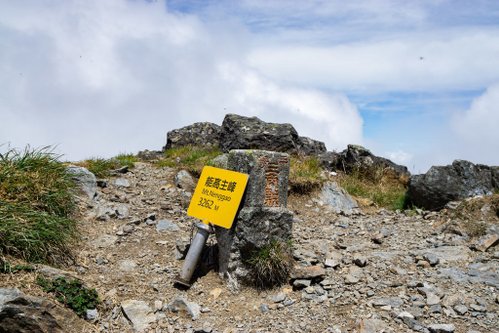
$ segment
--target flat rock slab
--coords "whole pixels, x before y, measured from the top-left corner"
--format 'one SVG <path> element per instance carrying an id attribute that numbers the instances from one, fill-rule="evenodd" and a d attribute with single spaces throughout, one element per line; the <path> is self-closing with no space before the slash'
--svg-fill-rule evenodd
<path id="1" fill-rule="evenodd" d="M 118 239 L 118 237 L 114 235 L 103 235 L 90 242 L 94 247 L 101 248 L 106 248 L 111 246 L 115 244 Z"/>
<path id="2" fill-rule="evenodd" d="M 295 266 L 291 273 L 291 279 L 309 279 L 322 278 L 325 276 L 326 272 L 324 268 L 320 266 L 309 266 L 305 267 L 299 266 Z"/>
<path id="3" fill-rule="evenodd" d="M 156 230 L 159 232 L 166 232 L 173 231 L 171 232 L 179 231 L 180 229 L 176 224 L 169 220 L 160 220 L 156 225 Z"/>
<path id="4" fill-rule="evenodd" d="M 423 255 L 430 255 L 433 257 L 437 257 L 440 263 L 453 262 L 465 262 L 469 261 L 471 252 L 467 246 L 443 246 L 435 248 L 431 248 L 418 251 L 417 254 Z"/>
<path id="5" fill-rule="evenodd" d="M 193 302 L 189 302 L 189 301 L 181 297 L 177 297 L 173 302 L 168 305 L 168 309 L 173 312 L 177 313 L 180 312 L 184 312 L 188 314 L 193 320 L 195 320 L 199 318 L 201 312 L 201 308 L 199 304 Z"/>
<path id="6" fill-rule="evenodd" d="M 121 303 L 122 310 L 124 314 L 132 324 L 135 331 L 141 332 L 147 329 L 151 323 L 156 322 L 156 317 L 153 312 L 151 308 L 147 303 L 143 301 L 133 300 L 126 300 Z"/>

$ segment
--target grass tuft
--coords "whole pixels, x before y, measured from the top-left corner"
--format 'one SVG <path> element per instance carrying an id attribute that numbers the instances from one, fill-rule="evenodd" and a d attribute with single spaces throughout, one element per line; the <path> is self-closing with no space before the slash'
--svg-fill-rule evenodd
<path id="1" fill-rule="evenodd" d="M 210 161 L 222 153 L 218 148 L 211 148 L 196 146 L 185 146 L 181 147 L 168 149 L 164 153 L 164 158 L 160 160 L 155 164 L 159 167 L 172 167 L 185 169 L 195 176 L 198 177 L 205 165 L 210 165 Z"/>
<path id="2" fill-rule="evenodd" d="M 403 209 L 406 202 L 406 188 L 404 184 L 392 176 L 392 174 L 380 168 L 381 169 L 373 170 L 367 173 L 359 170 L 355 170 L 349 174 L 340 174 L 338 177 L 338 184 L 345 189 L 349 194 L 353 196 L 370 200 L 379 207 L 382 207 L 394 210 Z"/>
<path id="3" fill-rule="evenodd" d="M 322 176 L 322 169 L 321 164 L 317 157 L 311 156 L 291 156 L 290 163 L 289 185 L 293 193 L 303 194 L 307 194 L 318 188 L 323 184 L 325 180 Z"/>
<path id="4" fill-rule="evenodd" d="M 106 178 L 112 176 L 113 171 L 126 166 L 131 169 L 135 166 L 133 165 L 140 160 L 132 154 L 120 154 L 115 157 L 110 159 L 100 158 L 91 158 L 75 164 L 87 168 L 91 172 L 98 178 Z"/>
<path id="5" fill-rule="evenodd" d="M 95 309 L 99 303 L 99 298 L 95 289 L 88 289 L 84 287 L 81 281 L 74 279 L 70 281 L 63 277 L 59 277 L 54 280 L 47 279 L 40 276 L 38 276 L 36 282 L 46 292 L 54 294 L 57 300 L 73 310 L 78 316 L 83 317 L 85 316 L 87 310 Z"/>
<path id="6" fill-rule="evenodd" d="M 255 286 L 262 289 L 266 289 L 286 283 L 288 281 L 290 272 L 293 264 L 293 258 L 291 252 L 291 247 L 289 243 L 273 240 L 268 245 L 253 253 L 247 261 L 247 263 L 252 269 Z"/>
<path id="7" fill-rule="evenodd" d="M 70 174 L 66 173 L 66 167 L 58 160 L 59 156 L 54 154 L 49 147 L 34 149 L 27 147 L 22 151 L 10 150 L 0 156 L 0 254 L 10 254 L 32 262 L 58 263 L 67 262 L 71 257 L 68 245 L 75 236 L 75 222 L 70 218 L 75 208 L 73 192 L 75 186 Z"/>

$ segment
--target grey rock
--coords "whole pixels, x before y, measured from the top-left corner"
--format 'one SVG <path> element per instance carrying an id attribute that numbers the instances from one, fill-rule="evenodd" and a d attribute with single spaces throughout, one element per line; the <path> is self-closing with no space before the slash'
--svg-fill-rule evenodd
<path id="1" fill-rule="evenodd" d="M 112 218 L 116 217 L 116 211 L 114 208 L 107 205 L 98 205 L 96 208 L 96 219 L 102 221 L 106 221 Z"/>
<path id="2" fill-rule="evenodd" d="M 432 333 L 453 333 L 455 330 L 455 326 L 452 324 L 432 324 L 428 326 L 429 331 Z"/>
<path id="3" fill-rule="evenodd" d="M 283 292 L 281 292 L 271 297 L 272 302 L 276 303 L 280 303 L 284 301 L 286 298 L 286 294 Z"/>
<path id="4" fill-rule="evenodd" d="M 300 143 L 298 134 L 292 125 L 288 124 L 278 124 L 265 122 L 256 117 L 246 117 L 233 114 L 227 114 L 224 119 L 222 125 L 222 135 L 221 148 L 225 153 L 232 149 L 257 149 L 280 152 L 297 153 Z"/>
<path id="5" fill-rule="evenodd" d="M 422 250 L 415 253 L 425 256 L 425 255 L 429 255 L 436 260 L 438 259 L 440 263 L 463 262 L 467 262 L 470 258 L 471 252 L 467 246 L 460 246 L 462 245 L 454 246 L 449 246 L 445 245 L 447 246 L 442 246 L 434 248 Z"/>
<path id="6" fill-rule="evenodd" d="M 323 187 L 320 196 L 320 200 L 332 208 L 335 212 L 340 213 L 344 213 L 351 214 L 354 210 L 358 208 L 358 204 L 345 190 L 340 187 L 334 182 L 327 182 Z"/>
<path id="7" fill-rule="evenodd" d="M 326 152 L 326 147 L 324 143 L 320 141 L 305 137 L 302 136 L 298 138 L 298 152 L 299 154 L 308 155 L 318 155 L 322 154 Z"/>
<path id="8" fill-rule="evenodd" d="M 117 206 L 115 210 L 116 214 L 116 216 L 120 219 L 124 219 L 128 217 L 129 215 L 129 211 L 128 206 L 124 204 L 121 204 Z"/>
<path id="9" fill-rule="evenodd" d="M 127 260 L 123 260 L 119 261 L 118 266 L 122 272 L 133 272 L 137 267 L 137 266 L 136 262 L 132 260 L 126 259 Z"/>
<path id="10" fill-rule="evenodd" d="M 430 292 L 426 294 L 427 300 L 426 302 L 428 306 L 436 305 L 440 303 L 440 298 L 436 295 Z"/>
<path id="11" fill-rule="evenodd" d="M 157 224 L 156 225 L 156 230 L 159 232 L 175 232 L 180 230 L 180 228 L 173 222 L 169 220 L 163 219 L 164 220 L 159 220 Z"/>
<path id="12" fill-rule="evenodd" d="M 188 126 L 170 131 L 167 134 L 167 141 L 163 150 L 191 145 L 192 146 L 203 146 L 213 148 L 218 147 L 220 143 L 221 133 L 221 126 L 207 122 L 199 122 Z"/>
<path id="13" fill-rule="evenodd" d="M 356 254 L 358 255 L 355 255 L 353 260 L 354 264 L 358 266 L 359 267 L 365 267 L 368 263 L 367 257 L 360 255 Z"/>
<path id="14" fill-rule="evenodd" d="M 87 195 L 89 199 L 93 199 L 97 194 L 97 181 L 95 175 L 86 168 L 72 165 L 71 165 L 66 168 L 68 174 L 70 174 L 72 178 L 82 191 Z"/>
<path id="15" fill-rule="evenodd" d="M 69 331 L 78 318 L 72 311 L 61 307 L 44 298 L 28 296 L 24 294 L 17 289 L 4 288 L 0 288 L 0 332 L 49 332 L 60 333 Z"/>
<path id="16" fill-rule="evenodd" d="M 130 182 L 125 178 L 115 178 L 113 182 L 115 186 L 119 187 L 123 187 L 127 188 L 130 187 Z"/>
<path id="17" fill-rule="evenodd" d="M 306 280 L 318 279 L 322 279 L 326 274 L 326 273 L 325 269 L 320 266 L 307 266 L 305 267 L 296 265 L 292 271 L 291 274 L 291 279 Z"/>
<path id="18" fill-rule="evenodd" d="M 101 248 L 105 248 L 109 247 L 113 245 L 117 242 L 118 238 L 118 237 L 113 235 L 109 235 L 105 234 L 90 242 L 94 247 Z"/>
<path id="19" fill-rule="evenodd" d="M 475 196 L 492 194 L 496 185 L 493 184 L 491 168 L 483 165 L 476 165 L 470 162 L 462 160 L 455 160 L 452 165 L 444 166 L 434 166 L 425 174 L 412 176 L 410 180 L 407 195 L 408 203 L 420 207 L 431 210 L 438 210 L 442 208 L 450 201 L 459 200 Z"/>
<path id="20" fill-rule="evenodd" d="M 429 313 L 442 313 L 442 306 L 439 304 L 435 304 L 430 306 Z"/>
<path id="21" fill-rule="evenodd" d="M 134 330 L 141 332 L 147 329 L 150 325 L 152 323 L 156 321 L 156 317 L 153 312 L 153 311 L 147 303 L 143 301 L 133 300 L 126 300 L 121 303 L 121 307 L 124 314 L 128 320 L 132 323 Z"/>
<path id="22" fill-rule="evenodd" d="M 408 169 L 404 166 L 398 165 L 387 159 L 373 155 L 368 149 L 358 145 L 348 145 L 346 149 L 340 153 L 330 153 L 330 152 L 320 155 L 320 159 L 324 167 L 331 171 L 339 170 L 348 173 L 359 172 L 368 177 L 375 177 L 378 172 L 382 170 L 385 176 L 390 176 L 404 183 L 409 179 L 410 175 Z"/>
<path id="23" fill-rule="evenodd" d="M 394 308 L 399 308 L 404 302 L 401 298 L 397 297 L 381 297 L 377 298 L 371 300 L 372 304 L 375 307 L 380 307 L 389 305 L 390 306 Z"/>
<path id="24" fill-rule="evenodd" d="M 345 277 L 345 283 L 350 285 L 352 284 L 356 284 L 360 281 L 363 276 L 363 272 L 362 269 L 356 266 L 351 266 L 346 276 Z"/>
<path id="25" fill-rule="evenodd" d="M 269 312 L 269 306 L 267 304 L 263 303 L 262 303 L 259 308 L 261 309 L 259 310 L 263 313 L 265 313 Z"/>
<path id="26" fill-rule="evenodd" d="M 432 266 L 436 266 L 440 261 L 439 257 L 436 254 L 432 253 L 425 253 L 423 256 L 424 259 Z"/>
<path id="27" fill-rule="evenodd" d="M 468 308 L 464 305 L 460 304 L 455 306 L 454 305 L 454 309 L 457 314 L 462 315 L 466 314 L 468 312 Z"/>
<path id="28" fill-rule="evenodd" d="M 199 317 L 201 312 L 201 308 L 199 304 L 192 302 L 190 302 L 184 298 L 180 297 L 178 297 L 166 307 L 169 311 L 177 313 L 180 312 L 184 312 L 188 314 L 193 320 L 197 320 Z"/>
<path id="29" fill-rule="evenodd" d="M 294 281 L 293 282 L 293 287 L 297 288 L 298 289 L 302 289 L 310 286 L 311 284 L 311 280 L 302 279 L 298 279 Z"/>
<path id="30" fill-rule="evenodd" d="M 361 319 L 357 325 L 357 329 L 359 333 L 375 333 L 384 332 L 387 330 L 388 326 L 384 321 L 377 319 Z"/>
<path id="31" fill-rule="evenodd" d="M 97 309 L 87 309 L 85 314 L 85 318 L 90 321 L 97 321 L 99 318 L 99 313 Z"/>
<path id="32" fill-rule="evenodd" d="M 146 149 L 147 150 L 139 151 L 137 154 L 137 156 L 140 160 L 145 161 L 149 161 L 156 160 L 163 156 L 163 152 L 161 151 L 150 151 Z"/>
<path id="33" fill-rule="evenodd" d="M 477 242 L 474 247 L 478 250 L 484 252 L 488 250 L 490 248 L 499 244 L 499 234 L 488 234 L 481 237 L 480 238 Z"/>
<path id="34" fill-rule="evenodd" d="M 188 192 L 193 192 L 196 186 L 196 182 L 192 176 L 188 171 L 184 170 L 180 170 L 175 176 L 175 185 L 179 188 L 183 189 Z"/>

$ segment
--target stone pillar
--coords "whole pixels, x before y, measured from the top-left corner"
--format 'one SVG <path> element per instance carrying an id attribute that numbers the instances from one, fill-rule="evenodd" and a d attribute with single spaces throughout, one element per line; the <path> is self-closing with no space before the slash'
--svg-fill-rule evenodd
<path id="1" fill-rule="evenodd" d="M 229 274 L 233 278 L 244 283 L 246 279 L 251 279 L 249 268 L 245 263 L 253 253 L 274 241 L 281 241 L 285 242 L 291 239 L 293 214 L 286 208 L 289 171 L 289 155 L 285 153 L 259 150 L 231 150 L 228 155 L 226 169 L 249 174 L 249 178 L 245 194 L 241 202 L 240 209 L 230 230 L 216 227 L 216 236 L 219 248 L 219 271 L 225 275 Z"/>

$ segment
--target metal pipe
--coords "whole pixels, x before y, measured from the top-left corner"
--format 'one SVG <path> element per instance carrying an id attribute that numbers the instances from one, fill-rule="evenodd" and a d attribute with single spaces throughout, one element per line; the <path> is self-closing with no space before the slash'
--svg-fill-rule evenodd
<path id="1" fill-rule="evenodd" d="M 176 278 L 175 282 L 182 285 L 186 287 L 191 287 L 190 281 L 195 270 L 204 246 L 208 238 L 209 234 L 213 232 L 211 227 L 209 225 L 202 223 L 197 223 L 196 226 L 198 230 L 196 234 L 193 238 L 191 243 L 183 265 L 180 275 Z"/>

